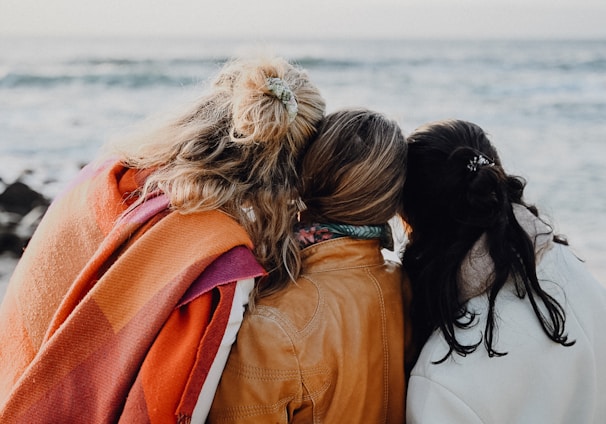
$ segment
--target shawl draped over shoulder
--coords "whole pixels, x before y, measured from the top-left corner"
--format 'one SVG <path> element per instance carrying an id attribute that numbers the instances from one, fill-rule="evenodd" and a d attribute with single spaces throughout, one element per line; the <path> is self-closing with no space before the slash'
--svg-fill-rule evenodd
<path id="1" fill-rule="evenodd" d="M 143 202 L 134 202 L 136 191 L 145 175 L 114 161 L 87 165 L 77 179 L 52 204 L 25 251 L 11 279 L 0 310 L 0 422 L 23 423 L 52 422 L 189 422 L 226 328 L 237 281 L 262 275 L 264 271 L 252 256 L 252 244 L 244 229 L 231 218 L 219 211 L 184 214 L 169 210 L 167 197 L 160 194 L 152 195 Z"/>

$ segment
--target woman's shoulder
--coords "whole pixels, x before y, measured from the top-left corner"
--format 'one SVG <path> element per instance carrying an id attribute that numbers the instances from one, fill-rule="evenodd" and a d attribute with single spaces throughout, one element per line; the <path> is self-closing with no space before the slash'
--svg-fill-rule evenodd
<path id="1" fill-rule="evenodd" d="M 548 251 L 541 260 L 537 268 L 537 274 L 540 282 L 548 287 L 552 287 L 553 291 L 561 290 L 568 304 L 574 309 L 579 307 L 578 303 L 585 304 L 585 303 L 604 307 L 600 308 L 606 315 L 606 282 L 600 282 L 589 270 L 585 262 L 579 257 L 578 257 L 571 246 L 554 243 L 553 248 Z"/>
<path id="2" fill-rule="evenodd" d="M 599 336 L 604 333 L 598 330 L 606 319 L 606 285 L 595 278 L 582 260 L 575 254 L 573 249 L 568 246 L 555 243 L 554 247 L 545 256 L 539 265 L 537 272 L 541 284 L 549 289 L 549 293 L 561 300 L 565 306 L 567 313 L 567 320 L 577 320 L 580 326 L 586 334 L 605 339 L 602 343 L 606 343 L 606 336 Z M 577 337 L 571 335 L 573 339 Z"/>

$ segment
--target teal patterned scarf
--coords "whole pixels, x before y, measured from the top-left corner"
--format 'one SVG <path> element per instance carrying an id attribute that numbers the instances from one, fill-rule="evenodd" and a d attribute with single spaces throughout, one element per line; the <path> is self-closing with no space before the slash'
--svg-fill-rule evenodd
<path id="1" fill-rule="evenodd" d="M 319 242 L 341 237 L 349 237 L 357 239 L 379 239 L 383 248 L 393 250 L 394 245 L 391 228 L 388 224 L 378 225 L 369 225 L 359 226 L 344 224 L 329 223 L 329 224 L 312 223 L 307 225 L 301 224 L 297 224 L 295 228 L 295 236 L 301 248 L 304 248 Z"/>

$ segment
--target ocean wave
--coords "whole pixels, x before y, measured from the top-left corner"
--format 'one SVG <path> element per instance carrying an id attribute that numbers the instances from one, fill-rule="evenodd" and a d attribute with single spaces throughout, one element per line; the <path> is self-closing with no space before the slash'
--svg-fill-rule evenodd
<path id="1" fill-rule="evenodd" d="M 143 72 L 129 73 L 85 74 L 48 75 L 31 73 L 24 73 L 8 72 L 0 78 L 0 88 L 12 88 L 29 87 L 48 88 L 65 85 L 99 85 L 111 87 L 134 88 L 140 88 L 150 86 L 180 86 L 196 84 L 199 80 L 191 76 L 176 76 L 167 74 Z"/>
<path id="2" fill-rule="evenodd" d="M 11 67 L 5 66 L 0 73 L 0 88 L 19 88 L 23 87 L 44 88 L 72 85 L 96 85 L 112 87 L 137 88 L 152 86 L 185 86 L 199 83 L 217 70 L 227 59 L 223 57 L 209 58 L 181 57 L 157 59 L 153 58 L 99 57 L 93 56 L 81 56 L 55 62 L 37 63 L 27 65 L 21 64 L 15 64 Z"/>
<path id="3" fill-rule="evenodd" d="M 215 74 L 228 59 L 227 57 L 209 58 L 187 58 L 156 59 L 146 58 L 138 59 L 102 57 L 85 57 L 71 59 L 64 62 L 47 65 L 4 69 L 0 74 L 0 89 L 5 89 L 29 87 L 34 88 L 50 88 L 71 85 L 98 85 L 111 87 L 138 88 L 150 86 L 183 86 L 195 84 Z M 363 60 L 346 60 L 303 57 L 291 61 L 304 68 L 329 70 L 350 69 L 354 70 L 376 65 L 371 62 Z"/>
<path id="4" fill-rule="evenodd" d="M 289 59 L 303 68 L 319 72 L 338 74 L 343 71 L 351 72 L 388 69 L 399 77 L 408 70 L 425 75 L 433 75 L 444 71 L 488 75 L 507 73 L 518 76 L 521 72 L 534 74 L 544 71 L 557 73 L 561 75 L 580 74 L 597 74 L 606 72 L 606 55 L 592 44 L 572 45 L 562 51 L 557 45 L 532 43 L 518 46 L 510 43 L 440 44 L 426 42 L 414 44 L 377 43 L 360 46 L 356 44 L 338 43 L 333 46 L 314 46 L 311 51 L 292 49 Z M 48 88 L 78 84 L 114 87 L 137 88 L 152 86 L 186 86 L 195 84 L 212 76 L 231 57 L 219 53 L 165 52 L 156 56 L 138 52 L 130 56 L 123 52 L 91 52 L 70 53 L 60 58 L 41 58 L 23 63 L 16 61 L 0 61 L 0 89 L 29 87 L 38 88 Z M 359 54 L 363 47 L 370 52 L 364 55 Z"/>
<path id="5" fill-rule="evenodd" d="M 182 86 L 193 85 L 212 76 L 227 59 L 212 60 L 208 59 L 178 58 L 168 60 L 107 58 L 80 58 L 49 67 L 45 70 L 43 66 L 29 69 L 8 69 L 0 74 L 0 89 L 24 88 L 49 88 L 72 85 L 96 85 L 112 87 L 139 88 L 150 86 Z M 348 69 L 353 70 L 376 66 L 385 66 L 389 63 L 374 63 L 366 61 L 310 58 L 302 58 L 293 62 L 306 69 L 337 70 Z"/>
<path id="6" fill-rule="evenodd" d="M 106 66 L 131 67 L 151 67 L 153 68 L 165 66 L 188 66 L 213 67 L 230 60 L 226 57 L 206 57 L 200 58 L 182 57 L 178 57 L 167 59 L 139 58 L 139 59 L 119 57 L 80 57 L 68 60 L 63 63 L 67 66 Z"/>

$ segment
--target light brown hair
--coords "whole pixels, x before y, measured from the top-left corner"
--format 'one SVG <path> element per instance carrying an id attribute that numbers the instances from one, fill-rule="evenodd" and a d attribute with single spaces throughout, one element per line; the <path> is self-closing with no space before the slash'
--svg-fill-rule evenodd
<path id="1" fill-rule="evenodd" d="M 398 124 L 379 113 L 364 109 L 346 109 L 328 115 L 323 122 L 316 138 L 309 147 L 302 164 L 302 199 L 307 208 L 304 214 L 306 221 L 343 223 L 354 225 L 384 224 L 399 212 L 402 188 L 405 181 L 405 169 L 401 165 L 406 162 L 407 144 Z"/>

